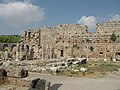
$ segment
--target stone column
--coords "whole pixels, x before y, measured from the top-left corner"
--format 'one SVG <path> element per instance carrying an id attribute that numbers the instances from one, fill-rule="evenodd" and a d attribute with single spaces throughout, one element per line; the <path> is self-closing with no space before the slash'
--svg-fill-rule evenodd
<path id="1" fill-rule="evenodd" d="M 113 42 L 113 62 L 116 62 L 115 53 L 115 42 Z"/>
<path id="2" fill-rule="evenodd" d="M 46 43 L 46 47 L 45 54 L 46 52 L 45 56 L 45 59 L 48 59 L 48 48 Z"/>
<path id="3" fill-rule="evenodd" d="M 14 61 L 19 61 L 19 43 L 17 43 L 17 47 L 16 54 L 16 60 Z"/>
<path id="4" fill-rule="evenodd" d="M 52 45 L 50 45 L 50 60 L 51 58 L 52 53 L 51 55 L 52 52 Z"/>
<path id="5" fill-rule="evenodd" d="M 40 46 L 38 46 L 38 54 L 37 58 L 40 59 L 40 50 L 39 52 Z"/>
<path id="6" fill-rule="evenodd" d="M 87 47 L 87 61 L 89 61 L 89 43 L 86 44 L 88 44 Z"/>
<path id="7" fill-rule="evenodd" d="M 44 46 L 42 44 L 42 61 L 44 58 Z"/>
<path id="8" fill-rule="evenodd" d="M 107 53 L 106 50 L 106 45 L 105 43 L 105 47 L 104 56 L 104 61 L 107 61 L 106 54 Z"/>
<path id="9" fill-rule="evenodd" d="M 8 58 L 8 51 L 6 49 L 5 54 L 5 62 Z"/>

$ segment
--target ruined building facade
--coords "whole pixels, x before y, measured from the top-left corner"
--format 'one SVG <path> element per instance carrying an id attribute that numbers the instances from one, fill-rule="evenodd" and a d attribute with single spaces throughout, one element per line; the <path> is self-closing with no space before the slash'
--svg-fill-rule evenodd
<path id="1" fill-rule="evenodd" d="M 115 57 L 116 59 L 120 59 L 120 36 L 119 38 L 120 32 L 120 21 L 109 21 L 111 22 L 97 23 L 96 26 L 96 32 L 88 32 L 88 30 L 87 26 L 85 26 L 78 24 L 68 24 L 58 25 L 54 27 L 47 27 L 47 26 L 42 28 L 29 30 L 25 31 L 21 36 L 21 38 L 20 43 L 16 44 L 17 43 L 0 43 L 0 59 L 7 59 L 8 57 L 14 60 L 37 59 L 59 59 L 64 57 L 65 58 L 74 58 L 72 57 L 78 58 L 85 57 L 91 59 L 99 59 L 101 60 L 106 59 L 111 60 L 109 59 L 113 58 L 113 43 L 110 39 L 110 38 L 113 33 L 117 36 L 117 40 L 115 42 Z M 6 50 L 7 48 L 7 51 L 3 51 Z"/>
<path id="2" fill-rule="evenodd" d="M 56 59 L 63 58 L 73 58 L 73 57 L 77 58 L 84 57 L 92 59 L 98 58 L 96 59 L 101 59 L 101 60 L 105 58 L 111 60 L 109 59 L 113 57 L 113 43 L 110 39 L 111 35 L 114 33 L 116 34 L 117 38 L 117 39 L 115 42 L 115 55 L 116 59 L 120 59 L 120 37 L 119 39 L 120 31 L 120 21 L 109 21 L 111 22 L 97 23 L 96 26 L 96 32 L 88 32 L 88 30 L 87 26 L 85 26 L 78 24 L 68 24 L 58 25 L 54 27 L 47 27 L 47 26 L 42 28 L 25 31 L 23 35 L 21 35 L 22 38 L 19 45 L 20 45 L 19 50 L 19 58 L 22 59 L 51 59 L 58 58 Z"/>

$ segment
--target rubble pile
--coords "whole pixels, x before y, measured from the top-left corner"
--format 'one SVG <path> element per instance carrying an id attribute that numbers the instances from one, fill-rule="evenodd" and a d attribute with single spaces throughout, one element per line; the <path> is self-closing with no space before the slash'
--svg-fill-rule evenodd
<path id="1" fill-rule="evenodd" d="M 1 66 L 1 69 L 5 69 L 7 73 L 8 76 L 11 77 L 23 78 L 28 76 L 28 70 L 26 68 L 22 67 L 21 67 L 17 64 L 10 61 L 8 61 L 4 62 Z"/>

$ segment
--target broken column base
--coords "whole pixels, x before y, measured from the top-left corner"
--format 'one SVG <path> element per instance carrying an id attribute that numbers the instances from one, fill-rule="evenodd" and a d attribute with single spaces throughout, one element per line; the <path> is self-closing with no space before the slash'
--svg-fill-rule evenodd
<path id="1" fill-rule="evenodd" d="M 15 61 L 19 61 L 17 58 Z"/>
<path id="2" fill-rule="evenodd" d="M 116 63 L 116 59 L 112 59 L 114 63 L 115 61 Z"/>

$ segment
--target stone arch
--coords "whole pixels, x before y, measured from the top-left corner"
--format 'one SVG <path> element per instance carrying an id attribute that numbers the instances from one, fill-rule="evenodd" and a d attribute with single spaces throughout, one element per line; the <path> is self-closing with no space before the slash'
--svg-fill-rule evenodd
<path id="1" fill-rule="evenodd" d="M 29 52 L 29 45 L 26 45 L 25 48 L 26 52 Z"/>
<path id="2" fill-rule="evenodd" d="M 25 56 L 24 56 L 26 59 L 27 61 L 29 58 L 29 45 L 25 45 Z"/>
<path id="3" fill-rule="evenodd" d="M 36 45 L 32 45 L 32 48 L 36 47 L 34 46 Z"/>
<path id="4" fill-rule="evenodd" d="M 115 53 L 116 59 L 120 59 L 120 51 Z"/>
<path id="5" fill-rule="evenodd" d="M 30 50 L 30 54 L 29 59 L 33 59 L 34 57 L 34 53 L 35 53 L 34 49 L 35 45 L 32 45 Z"/>
<path id="6" fill-rule="evenodd" d="M 16 58 L 17 45 L 13 44 L 15 45 L 11 45 L 10 48 L 11 54 L 10 52 L 10 56 L 14 61 Z"/>
<path id="7" fill-rule="evenodd" d="M 16 45 L 12 45 L 11 48 L 12 53 L 13 52 L 16 51 L 16 47 L 18 47 Z"/>
<path id="8" fill-rule="evenodd" d="M 3 47 L 3 51 L 6 49 L 8 49 L 8 44 L 4 44 Z"/>

